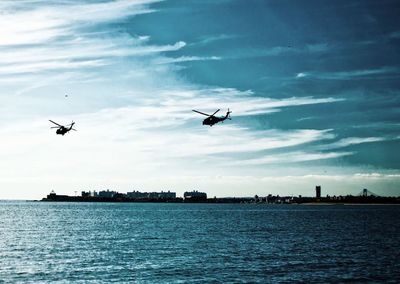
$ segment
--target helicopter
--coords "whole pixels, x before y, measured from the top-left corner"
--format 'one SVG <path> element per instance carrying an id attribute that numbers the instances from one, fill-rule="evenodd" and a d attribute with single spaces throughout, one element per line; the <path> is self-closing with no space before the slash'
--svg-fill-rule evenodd
<path id="1" fill-rule="evenodd" d="M 76 123 L 72 121 L 72 123 L 66 126 L 61 125 L 51 120 L 49 120 L 49 121 L 58 126 L 54 126 L 50 128 L 59 128 L 56 130 L 56 134 L 64 135 L 71 130 L 78 131 L 72 127 Z"/>
<path id="2" fill-rule="evenodd" d="M 192 110 L 192 111 L 209 117 L 205 118 L 207 119 L 204 119 L 202 124 L 205 125 L 209 125 L 210 127 L 217 123 L 222 122 L 227 119 L 231 119 L 230 114 L 231 112 L 228 107 L 228 110 L 225 116 L 220 117 L 216 117 L 215 114 L 221 109 L 219 109 L 216 111 L 211 115 L 195 110 Z"/>

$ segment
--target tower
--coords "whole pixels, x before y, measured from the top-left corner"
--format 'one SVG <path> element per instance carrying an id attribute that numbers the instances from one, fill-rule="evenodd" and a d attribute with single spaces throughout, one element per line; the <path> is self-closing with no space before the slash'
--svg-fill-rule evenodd
<path id="1" fill-rule="evenodd" d="M 321 186 L 319 185 L 320 186 L 316 186 L 315 191 L 316 189 L 316 198 L 321 198 Z"/>

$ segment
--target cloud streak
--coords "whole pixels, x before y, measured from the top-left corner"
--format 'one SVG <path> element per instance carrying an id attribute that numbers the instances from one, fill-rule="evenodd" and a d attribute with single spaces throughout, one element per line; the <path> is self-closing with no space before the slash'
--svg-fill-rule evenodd
<path id="1" fill-rule="evenodd" d="M 331 152 L 327 153 L 317 152 L 310 153 L 306 152 L 291 152 L 293 153 L 272 155 L 264 156 L 260 158 L 244 160 L 245 161 L 236 162 L 236 165 L 255 165 L 278 164 L 282 164 L 293 163 L 306 162 L 310 161 L 331 159 L 338 158 L 354 154 L 353 152 Z"/>
<path id="2" fill-rule="evenodd" d="M 2 4 L 7 7 L 0 20 L 0 25 L 4 32 L 0 40 L 0 46 L 9 46 L 46 43 L 50 40 L 71 35 L 78 29 L 87 28 L 95 24 L 113 21 L 117 19 L 122 19 L 126 17 L 151 12 L 145 5 L 161 1 L 147 0 L 132 1 L 122 0 L 110 2 L 102 2 L 87 4 L 73 4 L 73 2 L 66 2 L 53 3 L 53 5 L 41 5 L 41 2 L 36 2 L 26 3 L 23 8 L 17 3 L 7 2 Z"/>
<path id="3" fill-rule="evenodd" d="M 383 137 L 347 137 L 349 138 L 340 139 L 340 140 L 333 143 L 318 146 L 317 148 L 321 150 L 325 150 L 341 148 L 347 147 L 349 146 L 367 143 L 379 142 L 388 140 L 387 138 Z"/>
<path id="4" fill-rule="evenodd" d="M 312 78 L 330 80 L 348 80 L 360 78 L 361 79 L 376 78 L 380 76 L 394 76 L 392 75 L 398 76 L 400 70 L 396 67 L 386 66 L 381 68 L 373 69 L 368 69 L 354 70 L 346 71 L 318 73 L 316 72 L 303 72 L 297 73 L 295 77 L 299 79 L 300 78 Z"/>
<path id="5" fill-rule="evenodd" d="M 208 57 L 192 56 L 181 56 L 183 57 L 173 58 L 160 58 L 153 63 L 158 64 L 169 64 L 186 62 L 197 61 L 219 60 L 221 60 L 221 57 L 213 56 Z"/>

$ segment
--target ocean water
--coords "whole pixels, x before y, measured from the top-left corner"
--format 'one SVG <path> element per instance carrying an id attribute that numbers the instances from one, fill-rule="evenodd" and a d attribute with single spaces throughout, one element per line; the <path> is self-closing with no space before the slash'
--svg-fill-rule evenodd
<path id="1" fill-rule="evenodd" d="M 0 283 L 232 283 L 291 283 L 295 282 L 318 283 L 332 283 L 352 281 L 357 283 L 378 282 L 400 283 L 400 206 L 336 206 L 229 204 L 79 203 L 5 202 L 0 202 Z"/>

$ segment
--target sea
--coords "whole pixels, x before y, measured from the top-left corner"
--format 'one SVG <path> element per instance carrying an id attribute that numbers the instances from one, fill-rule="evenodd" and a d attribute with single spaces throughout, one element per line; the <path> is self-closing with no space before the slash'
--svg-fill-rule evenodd
<path id="1" fill-rule="evenodd" d="M 340 283 L 344 282 L 363 283 L 400 283 L 400 206 L 382 205 L 278 205 L 256 204 L 188 204 L 166 203 L 69 203 L 0 201 L 0 283 Z"/>

